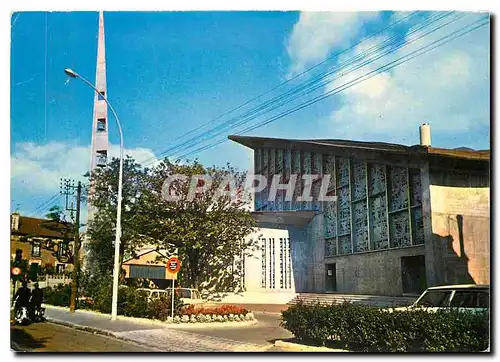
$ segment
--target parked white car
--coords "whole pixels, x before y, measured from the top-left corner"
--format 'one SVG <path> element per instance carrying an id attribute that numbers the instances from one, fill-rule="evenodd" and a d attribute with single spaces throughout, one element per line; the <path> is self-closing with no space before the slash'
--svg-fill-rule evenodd
<path id="1" fill-rule="evenodd" d="M 175 290 L 177 294 L 184 304 L 200 304 L 204 303 L 204 301 L 201 296 L 200 292 L 196 289 L 188 288 L 175 288 Z M 172 288 L 167 288 L 166 290 L 170 296 L 170 293 Z"/>
<path id="2" fill-rule="evenodd" d="M 158 289 L 139 288 L 135 290 L 138 292 L 143 292 L 147 295 L 149 303 L 150 302 L 151 302 L 158 299 L 162 296 L 166 298 L 170 295 L 167 291 Z"/>
<path id="3" fill-rule="evenodd" d="M 457 308 L 460 310 L 469 310 L 474 312 L 489 311 L 489 285 L 483 285 L 467 284 L 465 285 L 452 285 L 433 287 L 427 289 L 411 306 L 390 309 L 397 311 L 418 308 L 431 312 L 446 308 Z"/>

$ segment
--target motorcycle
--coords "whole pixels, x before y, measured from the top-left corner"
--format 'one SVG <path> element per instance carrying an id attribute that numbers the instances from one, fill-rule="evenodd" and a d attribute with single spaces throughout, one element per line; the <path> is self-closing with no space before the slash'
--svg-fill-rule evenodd
<path id="1" fill-rule="evenodd" d="M 27 325 L 31 323 L 30 315 L 29 311 L 27 307 L 19 307 L 16 312 L 15 319 L 17 323 L 23 325 Z"/>
<path id="2" fill-rule="evenodd" d="M 38 307 L 34 307 L 33 314 L 33 321 L 36 322 L 41 322 L 45 320 L 44 314 L 45 310 L 46 309 L 41 307 L 36 306 Z"/>

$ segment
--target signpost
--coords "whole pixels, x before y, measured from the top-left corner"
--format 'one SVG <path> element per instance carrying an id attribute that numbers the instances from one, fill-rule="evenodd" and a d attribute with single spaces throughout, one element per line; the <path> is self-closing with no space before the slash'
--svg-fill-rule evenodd
<path id="1" fill-rule="evenodd" d="M 180 262 L 178 258 L 176 257 L 170 257 L 167 262 L 167 268 L 169 272 L 173 274 L 177 274 L 180 269 Z M 175 291 L 174 286 L 175 280 L 176 279 L 172 278 L 172 290 L 171 311 L 171 316 L 173 319 L 174 315 L 174 295 Z"/>
<path id="2" fill-rule="evenodd" d="M 12 267 L 11 270 L 11 275 L 15 277 L 19 276 L 20 275 L 22 271 L 21 268 L 17 267 Z M 14 302 L 15 293 L 16 293 L 17 282 L 17 278 L 12 278 L 13 283 L 13 287 L 12 302 Z"/>

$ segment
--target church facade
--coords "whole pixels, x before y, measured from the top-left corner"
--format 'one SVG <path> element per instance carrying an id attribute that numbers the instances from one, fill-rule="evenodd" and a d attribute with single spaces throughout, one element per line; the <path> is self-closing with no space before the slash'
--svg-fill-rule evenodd
<path id="1" fill-rule="evenodd" d="M 489 194 L 489 151 L 476 151 L 468 149 L 445 149 L 419 145 L 410 147 L 405 145 L 337 140 L 296 140 L 254 137 L 230 136 L 231 140 L 254 150 L 254 174 L 265 176 L 268 181 L 264 188 L 254 195 L 254 215 L 259 227 L 251 237 L 260 245 L 254 256 L 245 260 L 245 293 L 251 299 L 270 300 L 287 299 L 301 292 L 386 295 L 397 296 L 418 294 L 428 286 L 464 283 L 489 284 L 490 209 Z M 286 197 L 287 190 L 277 190 L 276 195 L 270 198 L 271 181 L 275 174 L 284 185 L 296 174 L 297 178 L 291 199 Z M 321 183 L 329 176 L 326 195 L 335 196 L 334 201 L 321 201 Z M 301 196 L 308 187 L 311 199 L 305 201 Z M 305 175 L 319 175 L 308 185 Z"/>

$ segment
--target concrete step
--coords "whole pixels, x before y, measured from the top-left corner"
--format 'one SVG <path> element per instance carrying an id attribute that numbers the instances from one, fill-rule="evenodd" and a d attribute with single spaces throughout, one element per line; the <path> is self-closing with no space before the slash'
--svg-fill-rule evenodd
<path id="1" fill-rule="evenodd" d="M 300 301 L 307 304 L 312 304 L 319 303 L 324 304 L 341 303 L 346 301 L 349 302 L 369 305 L 381 307 L 394 306 L 403 306 L 412 304 L 416 299 L 418 297 L 395 297 L 385 296 L 363 295 L 339 294 L 324 294 L 302 293 L 290 300 L 288 304 L 293 305 Z"/>

